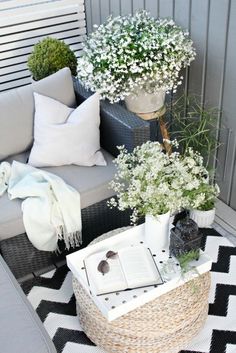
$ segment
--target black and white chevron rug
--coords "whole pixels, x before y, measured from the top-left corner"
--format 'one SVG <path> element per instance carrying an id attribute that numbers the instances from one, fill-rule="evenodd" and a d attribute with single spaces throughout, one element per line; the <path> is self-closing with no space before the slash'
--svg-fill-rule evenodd
<path id="1" fill-rule="evenodd" d="M 198 336 L 194 339 L 187 350 L 181 351 L 181 353 L 236 353 L 236 250 L 235 246 L 213 229 L 205 229 L 202 247 L 213 258 L 212 275 L 212 284 L 209 299 L 209 314 L 205 326 Z M 75 303 L 72 287 L 72 274 L 65 265 L 64 266 L 28 281 L 22 284 L 23 289 L 45 326 L 57 349 L 58 353 L 104 353 L 104 351 L 96 346 L 86 337 L 81 328 L 76 314 Z"/>

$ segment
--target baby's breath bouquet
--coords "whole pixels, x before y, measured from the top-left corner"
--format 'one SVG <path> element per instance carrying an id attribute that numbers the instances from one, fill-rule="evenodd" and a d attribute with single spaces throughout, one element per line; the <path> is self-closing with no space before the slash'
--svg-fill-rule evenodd
<path id="1" fill-rule="evenodd" d="M 87 88 L 100 92 L 102 98 L 107 98 L 112 102 L 116 102 L 134 92 L 137 88 L 142 89 L 149 93 L 155 93 L 160 89 L 167 91 L 172 89 L 176 90 L 177 86 L 182 82 L 183 77 L 180 76 L 180 70 L 190 64 L 195 57 L 195 51 L 192 45 L 192 41 L 189 37 L 188 32 L 184 31 L 171 20 L 163 19 L 154 19 L 145 11 L 139 11 L 135 15 L 119 16 L 114 18 L 109 17 L 107 21 L 98 27 L 97 30 L 90 35 L 84 45 L 83 51 L 83 55 L 78 61 L 78 77 Z"/>
<path id="2" fill-rule="evenodd" d="M 176 152 L 174 152 L 169 155 L 163 152 L 162 144 L 155 142 L 148 141 L 141 146 L 135 148 L 132 153 L 128 153 L 124 147 L 119 147 L 120 153 L 115 161 L 117 168 L 117 172 L 114 179 L 110 185 L 117 195 L 117 200 L 113 197 L 108 204 L 112 207 L 117 205 L 120 210 L 131 208 L 133 211 L 131 220 L 134 224 L 139 216 L 148 214 L 155 217 L 168 212 L 173 213 L 184 208 L 197 208 L 205 202 L 204 186 L 209 186 L 209 176 L 207 171 L 203 164 L 203 159 L 199 153 L 195 152 L 191 149 L 183 156 Z"/>

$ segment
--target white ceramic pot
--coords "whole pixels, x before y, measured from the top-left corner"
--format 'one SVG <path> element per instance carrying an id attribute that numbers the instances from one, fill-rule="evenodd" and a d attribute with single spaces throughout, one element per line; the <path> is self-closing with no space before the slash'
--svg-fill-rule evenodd
<path id="1" fill-rule="evenodd" d="M 149 113 L 160 110 L 164 105 L 165 99 L 165 91 L 161 90 L 160 90 L 156 93 L 152 94 L 148 93 L 143 90 L 139 89 L 137 89 L 135 93 L 130 95 L 125 98 L 125 101 L 127 109 L 135 113 Z"/>
<path id="2" fill-rule="evenodd" d="M 215 207 L 214 209 L 206 211 L 197 210 L 197 209 L 190 210 L 190 218 L 194 220 L 197 224 L 199 227 L 204 228 L 210 227 L 214 221 L 215 215 Z"/>
<path id="3" fill-rule="evenodd" d="M 169 245 L 169 238 L 170 216 L 170 212 L 165 213 L 167 214 L 160 215 L 155 217 L 151 215 L 146 215 L 145 218 L 145 239 L 147 244 L 150 248 L 152 252 L 168 249 Z"/>

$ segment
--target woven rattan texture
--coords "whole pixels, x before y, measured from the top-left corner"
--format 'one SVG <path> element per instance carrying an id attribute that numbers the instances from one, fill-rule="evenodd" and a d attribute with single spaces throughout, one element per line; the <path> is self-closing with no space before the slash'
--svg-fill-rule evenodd
<path id="1" fill-rule="evenodd" d="M 101 144 L 103 148 L 115 156 L 118 154 L 117 146 L 121 145 L 125 145 L 128 151 L 132 151 L 134 147 L 143 143 L 150 139 L 150 124 L 139 117 L 135 114 L 127 110 L 123 105 L 119 104 L 111 104 L 107 101 L 101 101 Z M 80 103 L 87 98 L 92 94 L 90 91 L 84 89 L 78 80 L 74 80 L 74 85 L 77 96 L 78 103 Z"/>
<path id="2" fill-rule="evenodd" d="M 42 251 L 37 250 L 28 239 L 27 235 L 24 233 L 8 239 L 4 240 L 0 242 L 0 251 L 4 259 L 10 268 L 16 278 L 20 278 L 33 272 L 49 266 L 52 264 L 52 257 L 50 252 Z"/>
<path id="3" fill-rule="evenodd" d="M 208 272 L 167 293 L 113 321 L 109 322 L 104 318 L 96 306 L 76 279 L 73 279 L 73 287 L 77 302 L 77 311 L 81 325 L 87 336 L 97 345 L 103 348 L 108 353 L 177 353 L 186 346 L 199 331 L 202 327 L 207 317 L 208 309 L 208 295 L 210 287 L 210 273 Z M 96 239 L 96 242 L 107 238 L 106 234 Z M 108 236 L 112 236 L 120 230 L 113 232 L 109 232 Z"/>
<path id="4" fill-rule="evenodd" d="M 26 234 L 22 234 L 0 242 L 0 251 L 5 260 L 17 279 L 42 269 L 64 258 L 67 252 L 64 252 L 59 256 L 54 253 L 40 251 L 33 247 Z M 103 200 L 82 210 L 82 227 L 83 247 L 87 245 L 96 237 L 115 228 L 128 225 L 130 221 L 130 213 L 127 211 L 122 212 L 115 208 L 110 210 L 107 205 L 107 200 Z"/>

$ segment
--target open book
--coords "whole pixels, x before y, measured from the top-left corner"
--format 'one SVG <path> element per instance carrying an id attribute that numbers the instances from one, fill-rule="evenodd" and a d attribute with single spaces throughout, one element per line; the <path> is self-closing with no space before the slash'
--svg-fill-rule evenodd
<path id="1" fill-rule="evenodd" d="M 163 283 L 163 282 L 153 257 L 149 249 L 142 245 L 135 246 L 131 246 L 120 249 L 116 252 L 114 250 L 106 251 L 102 251 L 91 255 L 84 259 L 84 263 L 88 281 L 91 289 L 94 294 L 98 295 L 130 289 Z"/>

